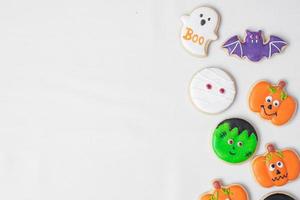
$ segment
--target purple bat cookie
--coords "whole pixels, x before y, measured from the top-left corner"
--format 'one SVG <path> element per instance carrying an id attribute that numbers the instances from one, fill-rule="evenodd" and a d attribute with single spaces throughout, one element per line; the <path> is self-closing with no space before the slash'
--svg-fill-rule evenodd
<path id="1" fill-rule="evenodd" d="M 235 54 L 241 58 L 246 57 L 250 60 L 254 62 L 258 62 L 259 61 L 263 58 L 265 57 L 270 58 L 273 54 L 281 52 L 282 48 L 286 46 L 287 42 L 276 36 L 271 35 L 269 41 L 265 43 L 264 42 L 262 31 L 254 32 L 253 32 L 246 30 L 246 36 L 245 41 L 241 41 L 239 37 L 238 36 L 234 36 L 232 37 L 224 43 L 223 48 L 227 49 L 230 55 Z"/>

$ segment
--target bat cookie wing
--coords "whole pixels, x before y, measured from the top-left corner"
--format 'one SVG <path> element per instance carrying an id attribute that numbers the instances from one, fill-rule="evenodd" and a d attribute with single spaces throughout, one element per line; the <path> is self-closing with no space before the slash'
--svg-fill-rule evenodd
<path id="1" fill-rule="evenodd" d="M 244 55 L 244 54 L 243 50 L 242 45 L 238 36 L 234 36 L 229 39 L 223 44 L 223 48 L 226 48 L 228 51 L 229 55 L 236 54 L 238 56 L 242 58 Z"/>
<path id="2" fill-rule="evenodd" d="M 276 36 L 272 36 L 271 34 L 270 39 L 268 43 L 268 52 L 265 52 L 269 55 L 265 55 L 269 58 L 274 54 L 276 53 L 280 53 L 282 50 L 287 44 L 287 42 Z"/>

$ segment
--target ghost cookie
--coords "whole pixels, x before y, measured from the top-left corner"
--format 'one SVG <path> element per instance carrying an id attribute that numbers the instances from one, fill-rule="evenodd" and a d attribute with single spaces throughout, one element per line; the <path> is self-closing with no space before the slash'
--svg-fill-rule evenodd
<path id="1" fill-rule="evenodd" d="M 298 154 L 294 150 L 290 149 L 276 150 L 273 144 L 269 144 L 265 147 L 267 147 L 267 153 L 263 155 L 256 156 L 252 163 L 252 168 L 255 178 L 260 185 L 264 187 L 269 188 L 275 186 L 282 186 L 286 184 L 290 181 L 292 181 L 298 178 L 300 173 L 300 160 Z"/>
<path id="2" fill-rule="evenodd" d="M 270 194 L 269 194 L 261 199 L 264 200 L 296 200 L 296 198 L 295 198 L 290 195 L 286 193 L 280 192 L 274 192 Z"/>
<path id="3" fill-rule="evenodd" d="M 258 142 L 258 137 L 256 132 L 254 128 L 250 123 L 245 120 L 237 118 L 230 118 L 232 119 L 227 119 L 218 124 L 213 134 L 212 141 L 212 146 L 215 153 L 220 159 L 226 162 L 234 164 L 241 163 L 247 160 L 252 157 L 256 150 Z"/>
<path id="4" fill-rule="evenodd" d="M 193 77 L 190 84 L 189 88 L 189 92 L 192 103 L 201 111 L 211 114 L 219 113 L 227 109 L 233 102 L 235 98 L 236 92 L 235 83 L 232 78 L 224 71 L 221 69 L 212 67 L 210 68 L 205 68 L 196 73 Z"/>
<path id="5" fill-rule="evenodd" d="M 210 192 L 208 192 L 200 196 L 199 200 L 248 200 L 248 196 L 247 192 L 242 186 L 238 184 L 234 184 L 226 186 L 222 186 L 220 181 L 217 180 L 213 182 L 213 185 L 214 189 Z"/>
<path id="6" fill-rule="evenodd" d="M 200 7 L 192 11 L 191 15 L 185 15 L 181 17 L 181 22 L 182 20 L 183 26 L 181 32 L 181 41 L 185 49 L 193 55 L 203 57 L 207 56 L 207 49 L 210 41 L 217 40 L 218 36 L 217 37 L 217 32 L 219 24 L 220 19 L 219 15 L 216 10 L 209 7 Z"/>

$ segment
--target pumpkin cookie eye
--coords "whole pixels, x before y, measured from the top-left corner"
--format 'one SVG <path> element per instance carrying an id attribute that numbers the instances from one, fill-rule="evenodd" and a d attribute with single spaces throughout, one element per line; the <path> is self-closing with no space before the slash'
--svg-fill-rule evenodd
<path id="1" fill-rule="evenodd" d="M 269 165 L 269 171 L 274 171 L 276 166 L 274 165 L 276 164 L 272 163 Z"/>
<path id="2" fill-rule="evenodd" d="M 234 143 L 233 139 L 229 139 L 228 142 L 229 145 L 232 145 Z"/>
<path id="3" fill-rule="evenodd" d="M 273 103 L 274 106 L 277 107 L 280 105 L 279 101 L 277 100 L 276 99 Z"/>
<path id="4" fill-rule="evenodd" d="M 242 145 L 244 144 L 240 141 L 236 144 L 240 147 L 244 146 Z"/>
<path id="5" fill-rule="evenodd" d="M 267 96 L 265 100 L 267 103 L 271 103 L 272 101 L 272 96 Z"/>
<path id="6" fill-rule="evenodd" d="M 277 164 L 278 167 L 281 168 L 285 165 L 280 161 L 278 161 Z"/>

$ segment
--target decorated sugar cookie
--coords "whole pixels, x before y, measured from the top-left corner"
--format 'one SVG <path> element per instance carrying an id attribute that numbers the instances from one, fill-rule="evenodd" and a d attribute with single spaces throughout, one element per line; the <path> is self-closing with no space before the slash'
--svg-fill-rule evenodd
<path id="1" fill-rule="evenodd" d="M 227 186 L 222 186 L 220 182 L 221 181 L 214 181 L 213 184 L 214 189 L 210 192 L 208 192 L 200 196 L 199 200 L 248 200 L 248 196 L 247 192 L 241 185 L 235 184 Z"/>
<path id="2" fill-rule="evenodd" d="M 207 56 L 207 49 L 210 42 L 218 38 L 217 34 L 217 30 L 219 25 L 220 20 L 217 11 L 209 7 L 200 7 L 192 11 L 191 15 L 185 15 L 181 17 L 181 22 L 182 20 L 183 25 L 181 33 L 181 41 L 185 49 L 192 54 L 196 56 L 200 56 L 202 57 Z"/>
<path id="3" fill-rule="evenodd" d="M 283 48 L 287 46 L 287 42 L 276 36 L 271 35 L 268 41 L 266 42 L 263 35 L 262 31 L 254 32 L 247 30 L 246 31 L 246 36 L 244 40 L 242 40 L 236 35 L 227 40 L 223 45 L 223 48 L 227 48 L 229 55 L 236 55 L 241 58 L 247 57 L 250 61 L 257 62 L 266 57 L 266 58 L 270 58 L 273 54 L 281 52 Z"/>
<path id="4" fill-rule="evenodd" d="M 195 107 L 202 111 L 207 113 L 214 114 L 219 113 L 227 109 L 233 102 L 235 98 L 236 93 L 235 84 L 231 76 L 229 76 L 226 72 L 219 68 L 205 68 L 196 73 L 193 77 L 191 81 L 189 91 L 191 100 Z"/>
<path id="5" fill-rule="evenodd" d="M 288 122 L 293 116 L 297 108 L 297 104 L 293 97 L 288 95 L 284 88 L 286 84 L 284 81 L 279 81 L 278 85 L 274 85 L 266 81 L 260 81 L 252 88 L 249 99 L 249 104 L 250 108 L 253 112 L 257 112 L 263 118 L 269 120 L 276 125 L 282 125 Z"/>
<path id="6" fill-rule="evenodd" d="M 288 194 L 283 192 L 275 192 L 273 193 L 272 193 L 262 198 L 264 199 L 261 200 L 295 200 L 297 199 Z"/>
<path id="7" fill-rule="evenodd" d="M 257 147 L 258 141 L 258 137 L 256 132 L 254 128 L 250 123 L 245 120 L 238 118 L 230 118 L 232 119 L 227 119 L 221 122 L 214 131 L 212 141 L 212 146 L 214 151 L 219 158 L 229 163 L 234 163 L 234 164 L 243 162 L 249 159 L 255 152 Z"/>
<path id="8" fill-rule="evenodd" d="M 255 177 L 258 183 L 262 186 L 267 188 L 275 186 L 282 186 L 286 184 L 290 181 L 297 179 L 299 175 L 300 171 L 300 162 L 298 154 L 294 150 L 290 149 L 276 150 L 273 144 L 268 144 L 267 147 L 268 152 L 266 154 L 255 157 L 252 163 L 252 169 Z"/>

